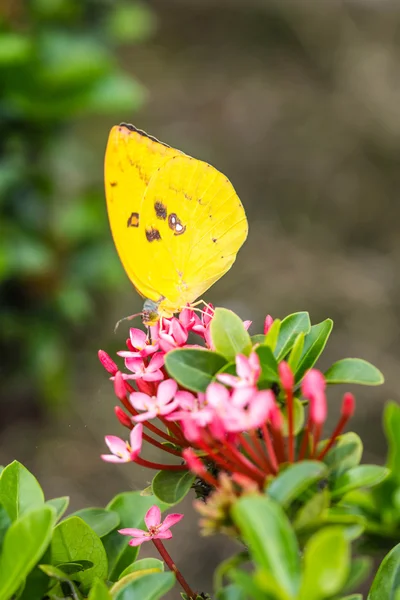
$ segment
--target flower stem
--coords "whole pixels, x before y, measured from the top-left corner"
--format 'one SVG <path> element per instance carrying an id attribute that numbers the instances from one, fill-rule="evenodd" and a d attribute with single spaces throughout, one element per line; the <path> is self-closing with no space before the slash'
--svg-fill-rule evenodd
<path id="1" fill-rule="evenodd" d="M 169 568 L 175 575 L 178 581 L 190 600 L 195 600 L 197 595 L 196 593 L 192 591 L 190 587 L 168 553 L 160 539 L 154 539 L 153 537 L 152 541 L 159 553 L 162 558 Z"/>
<path id="2" fill-rule="evenodd" d="M 151 462 L 146 460 L 139 457 L 135 457 L 137 458 L 133 462 L 139 465 L 149 468 L 158 470 L 179 471 L 188 471 L 187 465 L 166 465 L 164 464 Z"/>

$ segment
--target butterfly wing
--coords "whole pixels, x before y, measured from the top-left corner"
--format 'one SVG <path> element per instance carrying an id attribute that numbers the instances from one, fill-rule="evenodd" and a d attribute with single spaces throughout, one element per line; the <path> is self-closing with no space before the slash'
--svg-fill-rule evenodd
<path id="1" fill-rule="evenodd" d="M 109 137 L 105 157 L 105 188 L 110 225 L 115 245 L 121 261 L 129 277 L 137 290 L 143 296 L 156 301 L 159 297 L 157 291 L 149 286 L 148 278 L 139 279 L 137 266 L 140 262 L 145 245 L 139 232 L 140 218 L 140 207 L 147 187 L 152 176 L 162 164 L 170 158 L 181 153 L 130 125 L 121 124 L 112 128 Z"/>
<path id="2" fill-rule="evenodd" d="M 159 308 L 174 312 L 196 299 L 226 272 L 232 265 L 239 249 L 247 237 L 247 221 L 243 207 L 232 185 L 224 175 L 208 164 L 185 155 L 179 154 L 166 161 L 153 176 L 146 190 L 141 207 L 142 220 L 140 226 L 144 228 L 143 237 L 149 243 L 144 259 L 138 267 L 140 279 L 146 276 L 164 299 Z"/>
<path id="3" fill-rule="evenodd" d="M 224 175 L 208 164 L 185 155 L 136 130 L 132 131 L 123 127 L 112 129 L 106 155 L 106 184 L 108 209 L 114 240 L 122 262 L 131 280 L 141 295 L 160 303 L 160 313 L 168 314 L 179 310 L 187 303 L 193 302 L 231 267 L 241 246 L 247 237 L 247 221 L 243 207 L 232 185 Z"/>

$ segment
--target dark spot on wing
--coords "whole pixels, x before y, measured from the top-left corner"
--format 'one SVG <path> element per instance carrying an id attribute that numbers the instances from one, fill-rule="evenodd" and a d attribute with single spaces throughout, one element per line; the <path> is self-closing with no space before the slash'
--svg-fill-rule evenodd
<path id="1" fill-rule="evenodd" d="M 146 239 L 150 242 L 157 240 L 160 240 L 161 238 L 160 232 L 156 229 L 155 228 L 151 228 L 146 230 Z"/>
<path id="2" fill-rule="evenodd" d="M 111 183 L 110 181 L 110 185 L 111 187 L 115 187 L 117 186 L 117 182 L 113 181 Z"/>
<path id="3" fill-rule="evenodd" d="M 156 201 L 154 207 L 157 218 L 165 220 L 167 217 L 167 209 L 165 205 L 160 201 Z"/>
<path id="4" fill-rule="evenodd" d="M 212 240 L 215 244 L 217 242 L 217 238 L 212 238 Z"/>
<path id="5" fill-rule="evenodd" d="M 138 227 L 139 225 L 139 213 L 135 212 L 132 212 L 127 222 L 127 227 Z"/>
<path id="6" fill-rule="evenodd" d="M 168 224 L 170 228 L 174 231 L 174 235 L 182 235 L 186 230 L 186 226 L 184 226 L 179 218 L 176 214 L 177 213 L 171 213 L 168 218 Z"/>

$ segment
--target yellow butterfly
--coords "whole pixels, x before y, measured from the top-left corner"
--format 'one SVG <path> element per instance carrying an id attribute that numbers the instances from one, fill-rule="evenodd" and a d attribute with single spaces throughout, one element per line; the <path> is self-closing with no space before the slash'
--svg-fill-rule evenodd
<path id="1" fill-rule="evenodd" d="M 113 237 L 120 259 L 136 290 L 146 299 L 141 317 L 146 325 L 152 324 L 162 317 L 170 317 L 200 296 L 232 266 L 238 251 L 247 237 L 248 225 L 244 209 L 232 185 L 224 175 L 210 165 L 174 149 L 131 125 L 123 123 L 111 129 L 105 156 L 105 186 L 109 219 Z"/>

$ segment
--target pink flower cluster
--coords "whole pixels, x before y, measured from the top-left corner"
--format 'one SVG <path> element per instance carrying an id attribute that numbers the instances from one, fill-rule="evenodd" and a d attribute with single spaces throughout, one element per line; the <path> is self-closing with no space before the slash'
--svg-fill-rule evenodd
<path id="1" fill-rule="evenodd" d="M 176 348 L 187 347 L 189 333 L 193 332 L 201 337 L 207 348 L 212 348 L 210 325 L 214 310 L 209 304 L 200 318 L 191 308 L 184 309 L 177 318 L 163 319 L 146 333 L 132 327 L 126 349 L 118 353 L 125 361 L 126 372 L 121 372 L 111 358 L 103 351 L 99 352 L 100 361 L 112 377 L 115 393 L 127 412 L 115 406 L 116 415 L 121 423 L 132 430 L 129 443 L 114 436 L 106 436 L 106 442 L 112 454 L 102 456 L 104 460 L 112 462 L 133 462 L 150 468 L 179 471 L 189 469 L 215 487 L 219 484 L 204 465 L 212 461 L 218 469 L 229 473 L 239 485 L 255 484 L 262 488 L 267 477 L 277 473 L 281 464 L 307 458 L 321 459 L 334 443 L 354 410 L 354 397 L 347 393 L 344 398 L 341 418 L 333 434 L 321 449 L 319 443 L 327 413 L 324 376 L 318 371 L 313 369 L 306 373 L 301 385 L 301 395 L 309 401 L 308 419 L 303 429 L 300 444 L 296 444 L 294 416 L 295 394 L 295 381 L 289 365 L 283 361 L 278 364 L 280 394 L 270 389 L 260 390 L 258 386 L 261 373 L 259 357 L 254 350 L 248 357 L 240 354 L 236 356 L 236 374 L 222 373 L 209 385 L 204 393 L 193 393 L 179 387 L 177 382 L 169 378 L 164 366 L 165 354 Z M 182 460 L 179 464 L 160 464 L 147 461 L 140 456 L 143 440 Z M 274 321 L 268 315 L 263 329 L 266 334 Z M 244 322 L 247 329 L 251 322 Z"/>

